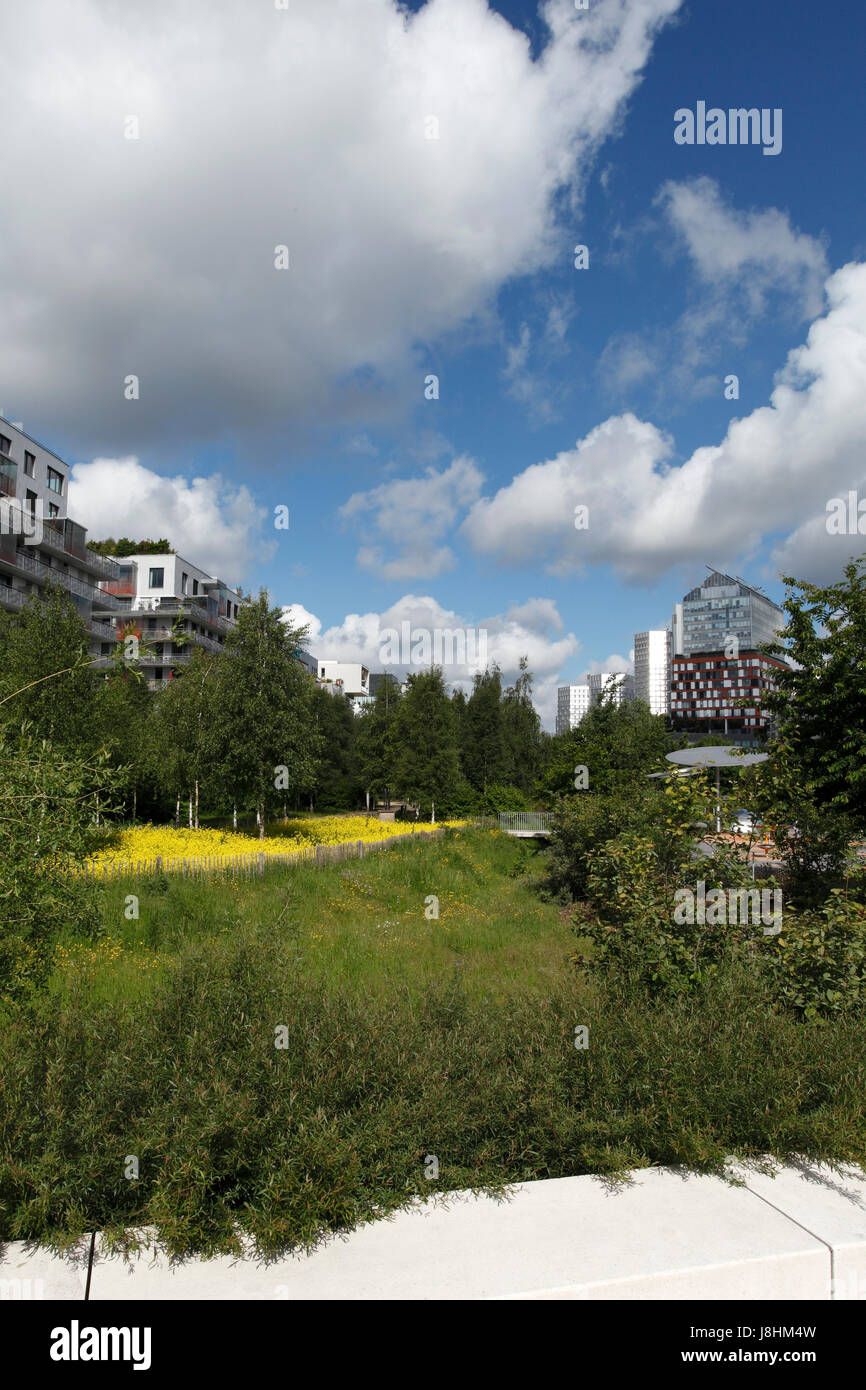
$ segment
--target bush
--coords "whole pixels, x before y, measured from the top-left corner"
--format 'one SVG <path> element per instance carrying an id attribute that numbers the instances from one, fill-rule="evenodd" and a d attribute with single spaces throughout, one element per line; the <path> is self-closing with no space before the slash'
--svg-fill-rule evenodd
<path id="1" fill-rule="evenodd" d="M 50 744 L 33 739 L 26 727 L 18 738 L 9 731 L 0 732 L 0 763 L 4 772 L 0 781 L 0 998 L 19 999 L 30 994 L 43 983 L 50 968 L 54 937 L 60 928 L 85 936 L 97 933 L 99 918 L 94 888 L 72 870 L 99 844 L 102 834 L 95 824 L 96 797 L 101 796 L 103 813 L 111 811 L 107 798 L 113 785 L 100 757 L 90 760 L 56 751 Z"/>
<path id="2" fill-rule="evenodd" d="M 783 932 L 773 942 L 766 964 L 773 981 L 775 997 L 788 1007 L 808 1018 L 818 1018 L 836 1013 L 866 1000 L 866 906 L 835 888 L 821 909 L 787 914 Z"/>
<path id="3" fill-rule="evenodd" d="M 418 1195 L 592 1172 L 612 1174 L 653 1163 L 683 1164 L 701 1171 L 722 1171 L 729 1155 L 863 1162 L 866 1157 L 866 1059 L 862 1046 L 862 1015 L 841 1014 L 818 1029 L 770 1008 L 765 982 L 743 963 L 724 961 L 700 994 L 649 999 L 632 994 L 613 973 L 593 984 L 565 969 L 552 973 L 546 997 L 517 992 L 503 999 L 471 998 L 459 977 L 432 982 L 410 1001 L 403 991 L 370 992 L 313 983 L 293 967 L 291 945 L 259 936 L 190 949 L 140 1001 L 96 1003 L 85 978 L 61 1000 L 46 1000 L 0 1033 L 0 1239 L 60 1240 L 95 1229 L 119 1236 L 124 1228 L 154 1225 L 162 1244 L 176 1255 L 238 1249 L 239 1230 L 249 1232 L 260 1255 L 274 1254 L 395 1211 Z M 589 1028 L 589 1050 L 575 1048 L 575 1025 Z M 275 1048 L 275 1027 L 288 1026 L 288 1049 Z M 439 1178 L 425 1177 L 426 1155 L 439 1158 Z M 139 1158 L 139 1178 L 126 1177 L 126 1155 Z"/>

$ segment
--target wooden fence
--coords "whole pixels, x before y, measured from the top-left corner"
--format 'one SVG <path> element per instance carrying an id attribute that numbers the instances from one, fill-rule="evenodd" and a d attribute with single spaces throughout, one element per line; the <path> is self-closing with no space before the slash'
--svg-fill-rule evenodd
<path id="1" fill-rule="evenodd" d="M 84 876 L 91 881 L 106 882 L 164 874 L 174 874 L 185 878 L 204 879 L 219 875 L 227 875 L 249 879 L 256 875 L 263 875 L 267 866 L 313 862 L 319 865 L 363 857 L 367 854 L 418 838 L 433 839 L 444 835 L 444 829 L 416 830 L 370 842 L 361 840 L 329 845 L 308 846 L 289 852 L 277 854 L 251 853 L 239 855 L 218 855 L 187 857 L 155 857 L 131 861 L 97 864 L 90 862 L 84 865 Z"/>

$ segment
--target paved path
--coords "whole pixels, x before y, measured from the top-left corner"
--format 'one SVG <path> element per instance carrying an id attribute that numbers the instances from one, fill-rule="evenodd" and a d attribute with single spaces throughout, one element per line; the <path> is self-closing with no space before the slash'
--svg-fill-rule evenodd
<path id="1" fill-rule="evenodd" d="M 340 1300 L 779 1299 L 799 1300 L 866 1299 L 866 1173 L 849 1167 L 841 1176 L 806 1164 L 783 1169 L 775 1179 L 739 1168 L 744 1187 L 668 1169 L 637 1170 L 628 1186 L 617 1188 L 588 1176 L 519 1184 L 509 1202 L 455 1193 L 446 1205 L 425 1203 L 326 1243 L 310 1256 L 288 1257 L 267 1265 L 251 1259 L 191 1260 L 172 1268 L 166 1258 L 144 1254 L 128 1262 L 97 1249 L 90 1280 L 90 1299 Z M 0 1265 L 0 1298 L 83 1299 L 87 1277 L 89 1242 L 74 1259 L 61 1259 L 14 1242 L 6 1247 Z"/>

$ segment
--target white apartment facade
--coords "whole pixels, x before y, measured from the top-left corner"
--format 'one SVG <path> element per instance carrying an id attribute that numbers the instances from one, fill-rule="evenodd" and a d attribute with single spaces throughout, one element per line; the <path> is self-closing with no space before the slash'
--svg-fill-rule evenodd
<path id="1" fill-rule="evenodd" d="M 634 698 L 648 702 L 652 715 L 668 715 L 671 708 L 671 671 L 672 651 L 671 632 L 667 630 L 651 630 L 634 634 Z"/>
<path id="2" fill-rule="evenodd" d="M 139 639 L 139 657 L 148 674 L 150 688 L 159 688 L 190 661 L 196 648 L 216 654 L 222 652 L 227 634 L 235 626 L 242 601 L 241 595 L 218 578 L 176 553 L 142 552 L 116 560 L 118 575 L 100 585 L 106 604 L 105 616 L 111 618 L 113 631 L 101 654 L 108 656 L 120 635 L 133 635 Z"/>
<path id="3" fill-rule="evenodd" d="M 317 664 L 317 682 L 332 693 L 346 695 L 356 712 L 374 699 L 370 689 L 370 671 L 361 663 L 350 663 L 332 659 L 319 658 Z"/>
<path id="4" fill-rule="evenodd" d="M 579 724 L 589 709 L 591 700 L 589 683 L 580 683 L 557 688 L 556 734 L 568 733 Z"/>
<path id="5" fill-rule="evenodd" d="M 621 706 L 623 702 L 634 698 L 634 677 L 628 673 L 609 671 L 603 671 L 588 675 L 587 682 L 589 687 L 591 704 L 599 703 L 603 695 L 611 694 L 615 706 Z"/>

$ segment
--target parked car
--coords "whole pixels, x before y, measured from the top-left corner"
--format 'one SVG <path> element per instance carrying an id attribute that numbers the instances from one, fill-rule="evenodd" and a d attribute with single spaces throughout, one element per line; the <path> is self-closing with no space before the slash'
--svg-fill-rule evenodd
<path id="1" fill-rule="evenodd" d="M 755 815 L 746 809 L 742 808 L 735 813 L 736 818 L 730 827 L 731 833 L 751 836 L 760 829 L 762 824 Z"/>

